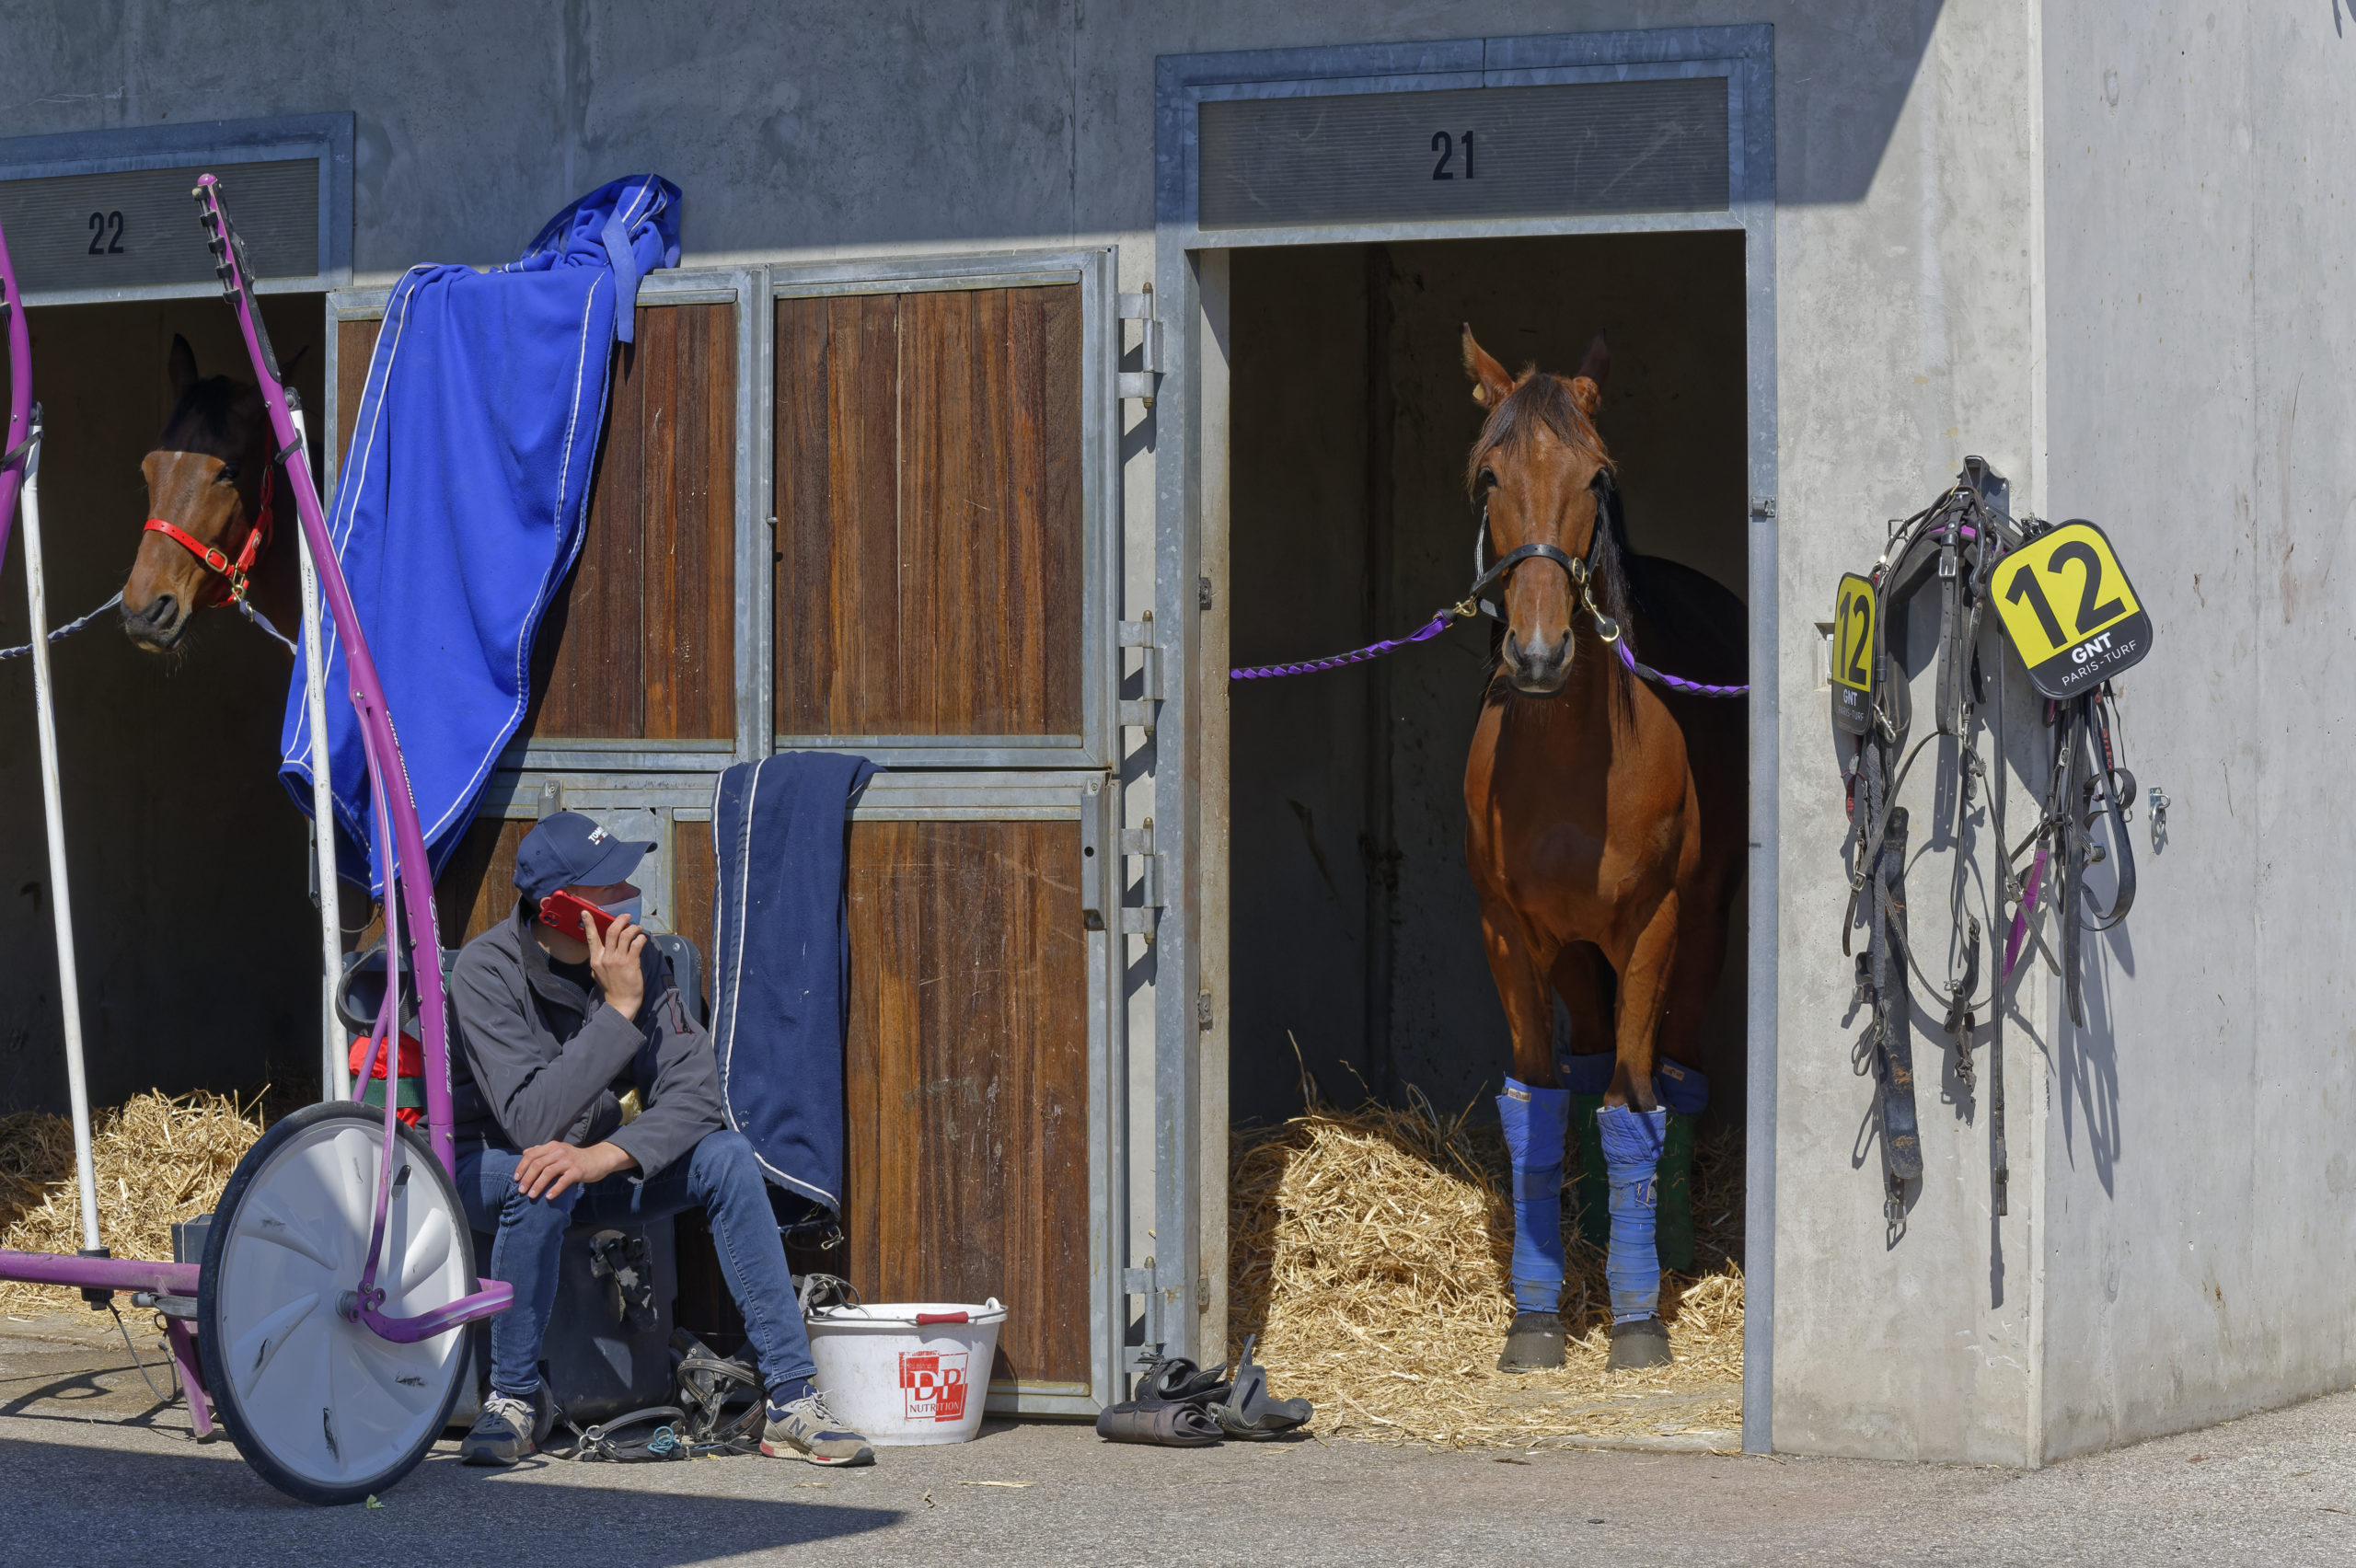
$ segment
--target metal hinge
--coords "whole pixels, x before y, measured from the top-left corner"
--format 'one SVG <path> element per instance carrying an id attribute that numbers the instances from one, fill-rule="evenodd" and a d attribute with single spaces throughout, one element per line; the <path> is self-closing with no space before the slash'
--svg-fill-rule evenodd
<path id="1" fill-rule="evenodd" d="M 1213 998 L 1210 990 L 1199 991 L 1196 997 L 1196 1019 L 1198 1029 L 1207 1032 L 1213 1028 L 1214 1020 Z"/>
<path id="2" fill-rule="evenodd" d="M 1124 828 L 1120 834 L 1120 852 L 1124 859 L 1123 882 L 1126 882 L 1126 859 L 1137 858 L 1142 861 L 1141 899 L 1138 905 L 1125 905 L 1121 911 L 1121 928 L 1124 933 L 1142 935 L 1149 941 L 1153 940 L 1158 924 L 1158 912 L 1164 906 L 1163 885 L 1163 857 L 1156 851 L 1153 821 L 1148 817 L 1140 828 Z"/>
<path id="3" fill-rule="evenodd" d="M 1118 626 L 1119 646 L 1124 650 L 1135 648 L 1142 654 L 1140 697 L 1119 700 L 1117 724 L 1142 729 L 1149 735 L 1154 730 L 1159 705 L 1164 694 L 1161 654 L 1150 611 L 1139 621 L 1121 621 Z"/>
<path id="4" fill-rule="evenodd" d="M 1777 499 L 1771 495 L 1754 495 L 1750 501 L 1750 512 L 1753 516 L 1773 518 L 1777 515 Z"/>
<path id="5" fill-rule="evenodd" d="M 1164 326 L 1155 313 L 1152 288 L 1149 282 L 1141 293 L 1118 294 L 1119 317 L 1123 322 L 1137 321 L 1140 326 L 1140 369 L 1117 373 L 1118 397 L 1141 399 L 1146 409 L 1150 409 L 1164 366 Z"/>

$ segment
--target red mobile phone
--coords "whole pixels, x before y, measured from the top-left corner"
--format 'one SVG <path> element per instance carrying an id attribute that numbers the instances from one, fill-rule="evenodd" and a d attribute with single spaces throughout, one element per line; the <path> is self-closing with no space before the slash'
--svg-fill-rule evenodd
<path id="1" fill-rule="evenodd" d="M 560 889 L 547 895 L 540 901 L 539 918 L 552 928 L 569 936 L 585 937 L 582 922 L 584 918 L 592 923 L 598 938 L 602 939 L 618 917 L 566 890 Z"/>

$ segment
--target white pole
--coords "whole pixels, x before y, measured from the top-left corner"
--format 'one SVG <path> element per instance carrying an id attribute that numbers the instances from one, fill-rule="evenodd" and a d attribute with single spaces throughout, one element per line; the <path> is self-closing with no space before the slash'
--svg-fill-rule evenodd
<path id="1" fill-rule="evenodd" d="M 95 1196 L 95 1178 L 66 858 L 45 605 L 45 579 L 37 499 L 40 435 L 36 422 L 25 463 L 21 496 L 38 738 L 42 778 L 62 1015 L 66 1055 L 84 1250 L 94 1252 L 100 1247 Z"/>
<path id="2" fill-rule="evenodd" d="M 313 839 L 322 938 L 322 1079 L 324 1101 L 350 1098 L 348 1069 L 334 1001 L 342 961 L 339 882 L 334 847 L 332 783 L 326 743 L 328 712 L 319 585 L 306 534 L 298 528 L 306 707 L 313 795 Z M 290 410 L 305 446 L 292 460 L 307 463 L 307 429 L 300 409 Z"/>

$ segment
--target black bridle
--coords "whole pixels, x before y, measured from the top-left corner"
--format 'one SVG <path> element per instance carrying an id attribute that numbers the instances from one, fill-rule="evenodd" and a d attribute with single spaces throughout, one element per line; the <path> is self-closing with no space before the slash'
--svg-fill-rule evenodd
<path id="1" fill-rule="evenodd" d="M 1526 544 L 1505 553 L 1493 564 L 1486 563 L 1485 549 L 1490 528 L 1485 501 L 1475 536 L 1474 562 L 1476 577 L 1461 602 L 1504 624 L 1509 620 L 1500 606 L 1480 599 L 1483 591 L 1505 579 L 1519 565 L 1530 559 L 1548 560 L 1565 570 L 1579 600 L 1596 621 L 1599 633 L 1607 643 L 1617 640 L 1622 631 L 1618 622 L 1597 607 L 1591 593 L 1592 563 L 1609 523 L 1607 516 L 1611 488 L 1607 470 L 1600 470 L 1590 484 L 1596 502 L 1595 521 L 1586 559 L 1574 558 L 1557 547 L 1538 543 Z"/>

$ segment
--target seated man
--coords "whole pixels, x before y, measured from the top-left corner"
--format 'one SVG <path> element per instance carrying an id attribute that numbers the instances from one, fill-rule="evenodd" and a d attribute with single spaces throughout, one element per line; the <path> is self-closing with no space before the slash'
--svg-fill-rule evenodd
<path id="1" fill-rule="evenodd" d="M 460 1451 L 466 1463 L 508 1465 L 532 1452 L 554 1415 L 537 1367 L 557 1286 L 561 1237 L 573 1223 L 636 1226 L 696 1206 L 707 1211 L 728 1286 L 743 1313 L 768 1398 L 762 1452 L 836 1466 L 872 1463 L 872 1447 L 833 1416 L 813 1381 L 814 1366 L 765 1181 L 745 1138 L 725 1127 L 714 1049 L 636 920 L 641 900 L 627 879 L 652 844 L 618 841 L 581 813 L 560 812 L 540 822 L 519 845 L 514 880 L 522 896 L 513 917 L 468 942 L 456 963 L 450 990 L 465 1049 L 452 1059 L 459 1191 L 475 1229 L 494 1235 L 490 1274 L 514 1286 L 514 1306 L 490 1320 L 491 1394 Z M 560 927 L 542 917 L 542 901 L 560 889 L 618 916 L 603 933 L 576 913 Z M 643 1108 L 626 1124 L 622 1099 L 634 1090 Z"/>

